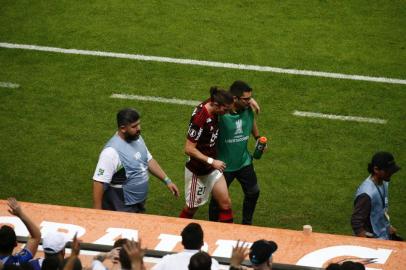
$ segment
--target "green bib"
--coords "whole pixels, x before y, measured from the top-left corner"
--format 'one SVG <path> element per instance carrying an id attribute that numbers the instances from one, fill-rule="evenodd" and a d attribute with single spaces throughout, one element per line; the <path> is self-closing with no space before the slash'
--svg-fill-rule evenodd
<path id="1" fill-rule="evenodd" d="M 226 163 L 227 166 L 225 171 L 229 172 L 238 170 L 252 163 L 252 159 L 247 147 L 249 138 L 252 131 L 254 119 L 254 115 L 252 110 L 249 108 L 235 113 L 220 115 L 219 118 L 219 135 L 217 144 L 218 152 L 218 159 Z"/>

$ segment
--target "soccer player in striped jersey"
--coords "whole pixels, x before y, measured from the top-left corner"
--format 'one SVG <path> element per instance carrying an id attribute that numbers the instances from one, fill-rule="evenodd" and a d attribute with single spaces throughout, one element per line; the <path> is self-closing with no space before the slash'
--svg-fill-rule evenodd
<path id="1" fill-rule="evenodd" d="M 229 92 L 213 86 L 210 90 L 210 98 L 197 106 L 193 112 L 190 122 L 185 147 L 185 153 L 190 157 L 186 163 L 185 174 L 185 194 L 186 204 L 179 217 L 192 219 L 199 206 L 207 203 L 210 193 L 219 205 L 219 212 L 218 221 L 223 222 L 233 222 L 233 217 L 231 207 L 231 202 L 223 172 L 226 167 L 225 163 L 217 159 L 216 145 L 219 127 L 218 126 L 218 115 L 227 113 L 230 109 L 233 103 L 233 97 Z"/>

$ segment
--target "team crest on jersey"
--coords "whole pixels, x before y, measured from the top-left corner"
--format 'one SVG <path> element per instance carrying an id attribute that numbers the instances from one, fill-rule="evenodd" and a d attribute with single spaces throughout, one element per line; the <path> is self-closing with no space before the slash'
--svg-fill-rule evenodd
<path id="1" fill-rule="evenodd" d="M 213 147 L 215 144 L 216 140 L 218 136 L 218 130 L 215 131 L 217 132 L 213 132 L 210 140 L 210 147 Z"/>
<path id="2" fill-rule="evenodd" d="M 242 126 L 242 120 L 240 119 L 239 118 L 236 122 L 236 129 L 234 134 L 236 135 L 237 134 L 241 134 L 243 133 Z"/>
<path id="3" fill-rule="evenodd" d="M 196 130 L 195 130 L 191 128 L 190 127 L 188 134 L 189 132 L 189 136 L 193 138 L 195 137 L 197 133 Z"/>
<path id="4" fill-rule="evenodd" d="M 134 157 L 137 161 L 138 160 L 141 158 L 141 153 L 140 152 L 136 152 L 134 155 Z"/>
<path id="5" fill-rule="evenodd" d="M 206 120 L 206 123 L 210 123 L 212 120 L 213 119 L 209 118 Z"/>

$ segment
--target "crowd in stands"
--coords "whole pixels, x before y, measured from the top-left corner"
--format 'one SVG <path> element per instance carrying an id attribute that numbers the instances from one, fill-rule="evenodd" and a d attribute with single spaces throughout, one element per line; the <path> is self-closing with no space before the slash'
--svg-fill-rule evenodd
<path id="1" fill-rule="evenodd" d="M 9 213 L 20 218 L 31 235 L 22 250 L 15 252 L 17 245 L 17 237 L 13 228 L 4 224 L 0 229 L 0 270 L 82 270 L 82 265 L 79 258 L 80 250 L 80 241 L 75 234 L 71 246 L 71 255 L 65 259 L 65 247 L 68 241 L 62 232 L 49 232 L 42 237 L 38 226 L 24 212 L 22 208 L 14 198 L 8 198 Z M 191 222 L 181 232 L 183 251 L 178 253 L 164 256 L 152 269 L 156 270 L 177 269 L 202 270 L 219 269 L 219 263 L 207 253 L 201 250 L 204 244 L 204 233 L 202 227 L 197 223 Z M 93 259 L 91 270 L 108 270 L 103 263 L 107 259 L 111 261 L 113 265 L 110 270 L 116 269 L 125 270 L 142 270 L 146 269 L 143 259 L 145 251 L 141 244 L 141 240 L 137 241 L 126 239 L 120 239 L 115 242 L 111 251 L 97 255 Z M 241 264 L 248 257 L 252 268 L 258 270 L 272 270 L 273 254 L 278 248 L 275 242 L 262 239 L 250 244 L 238 241 L 236 245 L 232 250 L 229 269 L 234 270 L 249 269 Z M 351 270 L 366 269 L 362 263 L 348 261 L 341 264 L 331 264 L 325 269 L 334 270 Z M 34 258 L 41 240 L 45 258 Z"/>

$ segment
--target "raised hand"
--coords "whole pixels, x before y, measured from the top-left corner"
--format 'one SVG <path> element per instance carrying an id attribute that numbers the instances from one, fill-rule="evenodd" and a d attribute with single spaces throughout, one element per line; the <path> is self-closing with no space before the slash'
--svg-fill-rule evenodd
<path id="1" fill-rule="evenodd" d="M 20 205 L 17 200 L 13 197 L 7 199 L 8 201 L 8 205 L 9 207 L 8 212 L 13 215 L 20 217 L 23 214 L 22 209 Z"/>
<path id="2" fill-rule="evenodd" d="M 240 240 L 238 240 L 236 246 L 232 248 L 232 253 L 230 261 L 230 265 L 235 267 L 239 267 L 249 253 L 249 248 L 246 242 L 240 242 Z"/>
<path id="3" fill-rule="evenodd" d="M 73 238 L 72 245 L 71 250 L 72 248 L 72 255 L 77 256 L 79 255 L 80 251 L 80 240 L 77 239 L 77 234 L 76 232 Z"/>
<path id="4" fill-rule="evenodd" d="M 126 252 L 128 255 L 131 261 L 132 270 L 141 270 L 145 269 L 144 263 L 143 262 L 143 258 L 145 254 L 145 249 L 141 249 L 141 239 L 139 239 L 139 242 L 133 241 L 128 241 L 123 247 Z"/>

